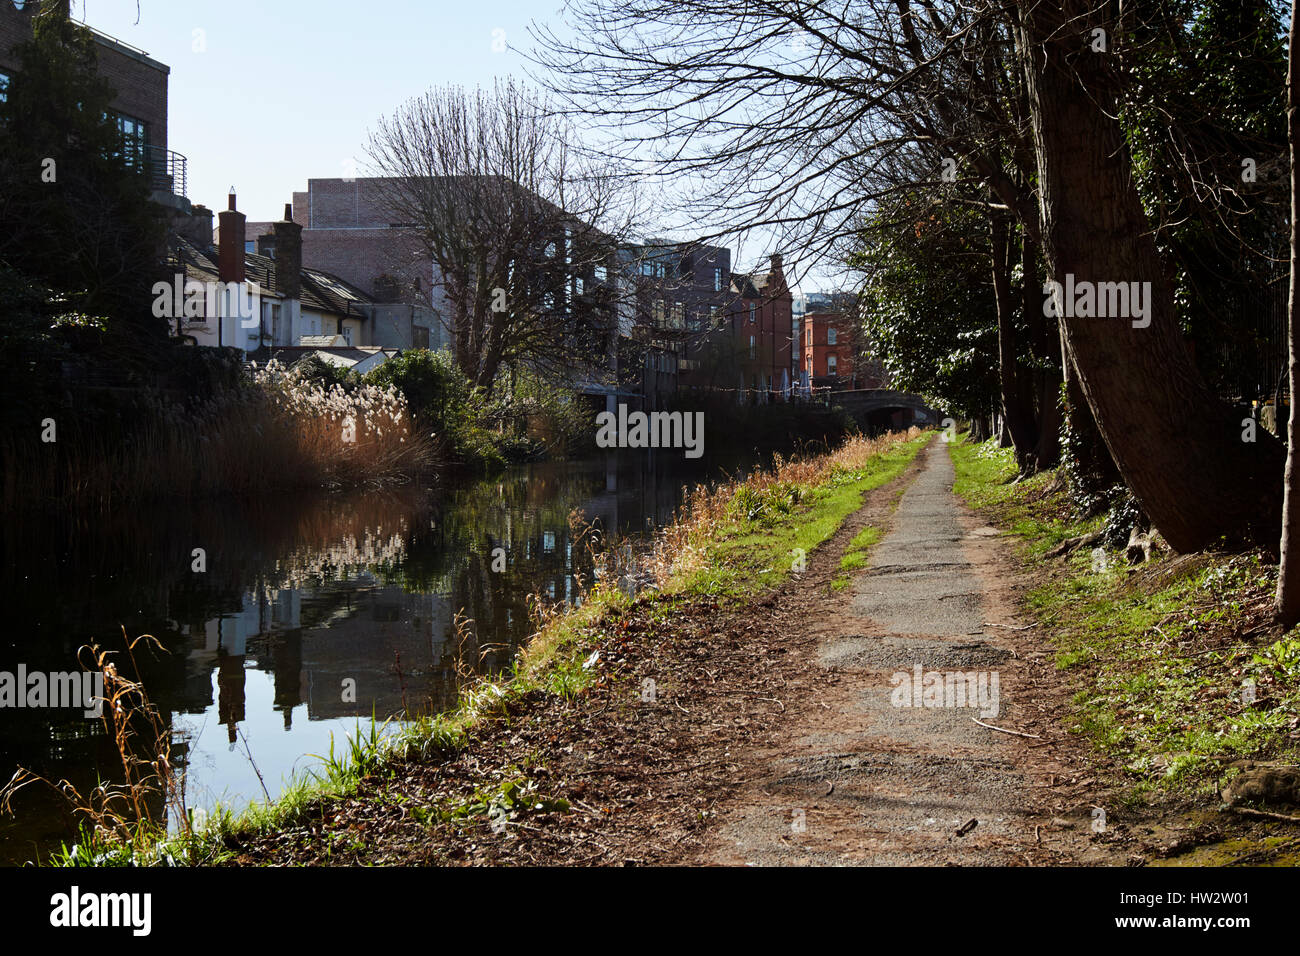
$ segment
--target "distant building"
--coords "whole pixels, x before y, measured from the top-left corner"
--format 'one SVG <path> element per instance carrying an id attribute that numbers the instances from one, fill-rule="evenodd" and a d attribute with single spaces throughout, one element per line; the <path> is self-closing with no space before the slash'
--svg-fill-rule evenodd
<path id="1" fill-rule="evenodd" d="M 336 275 L 302 266 L 300 226 L 292 220 L 289 206 L 284 220 L 270 224 L 269 232 L 256 240 L 257 252 L 249 252 L 245 240 L 245 218 L 231 193 L 227 209 L 221 213 L 217 242 L 204 244 L 197 238 L 211 233 L 211 212 L 199 205 L 171 240 L 171 264 L 175 271 L 170 313 L 174 333 L 196 345 L 232 347 L 259 361 L 279 356 L 288 362 L 311 352 L 321 352 L 323 360 L 364 371 L 396 354 L 398 350 L 375 341 L 389 314 L 367 294 Z M 197 314 L 188 306 L 188 283 L 243 290 L 248 311 L 231 306 L 229 298 L 205 297 Z"/>
<path id="2" fill-rule="evenodd" d="M 731 289 L 730 250 L 694 241 L 678 242 L 662 240 L 626 247 L 623 251 L 624 288 L 619 304 L 621 318 L 620 331 L 625 340 L 624 383 L 632 386 L 638 376 L 646 407 L 662 407 L 669 394 L 680 390 L 720 386 L 716 364 L 710 362 L 710 333 L 720 329 L 736 298 Z"/>
<path id="3" fill-rule="evenodd" d="M 434 265 L 424 254 L 410 225 L 391 223 L 382 196 L 383 180 L 375 178 L 308 179 L 307 190 L 292 193 L 292 219 L 302 225 L 302 254 L 304 266 L 334 274 L 370 295 L 376 301 L 426 306 L 426 297 L 433 296 L 432 317 L 436 322 L 441 312 Z M 247 225 L 247 240 L 251 250 L 256 237 L 270 231 L 271 223 L 252 223 Z"/>
<path id="4" fill-rule="evenodd" d="M 802 378 L 815 389 L 830 389 L 834 391 L 849 389 L 875 389 L 888 387 L 887 377 L 880 363 L 866 355 L 857 320 L 852 312 L 810 312 L 803 316 L 800 349 Z"/>
<path id="5" fill-rule="evenodd" d="M 741 400 L 756 403 L 788 399 L 792 393 L 792 362 L 793 336 L 792 295 L 784 276 L 782 255 L 773 254 L 766 271 L 733 275 L 731 286 L 735 299 L 729 319 L 736 377 L 735 384 Z"/>
<path id="6" fill-rule="evenodd" d="M 446 307 L 438 287 L 434 266 L 422 253 L 412 229 L 387 222 L 380 191 L 380 179 L 310 179 L 306 191 L 295 192 L 286 217 L 299 224 L 303 267 L 337 277 L 369 296 L 372 323 L 366 344 L 388 348 L 442 348 L 447 346 Z M 264 236 L 274 232 L 274 222 L 247 222 L 243 242 L 248 253 L 262 251 Z"/>

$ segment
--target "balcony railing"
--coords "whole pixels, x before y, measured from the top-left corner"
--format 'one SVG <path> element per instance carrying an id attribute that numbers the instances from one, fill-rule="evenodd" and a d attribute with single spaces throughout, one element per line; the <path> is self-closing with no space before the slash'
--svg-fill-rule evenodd
<path id="1" fill-rule="evenodd" d="M 151 189 L 158 191 L 166 191 L 183 198 L 187 198 L 187 158 L 181 154 L 155 146 L 137 146 L 131 147 L 131 152 L 145 171 Z"/>

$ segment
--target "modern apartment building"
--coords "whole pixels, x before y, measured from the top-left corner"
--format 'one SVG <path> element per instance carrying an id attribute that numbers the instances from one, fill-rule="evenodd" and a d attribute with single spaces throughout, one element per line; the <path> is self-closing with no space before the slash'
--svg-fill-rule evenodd
<path id="1" fill-rule="evenodd" d="M 115 92 L 111 114 L 126 139 L 128 158 L 148 171 L 154 200 L 172 210 L 186 210 L 186 158 L 168 149 L 168 87 L 170 68 L 154 59 L 145 52 L 83 24 L 95 39 L 99 75 L 109 82 Z M 0 0 L 0 98 L 5 97 L 10 81 L 20 68 L 18 48 L 32 38 L 34 19 L 41 16 L 70 16 L 70 0 Z"/>

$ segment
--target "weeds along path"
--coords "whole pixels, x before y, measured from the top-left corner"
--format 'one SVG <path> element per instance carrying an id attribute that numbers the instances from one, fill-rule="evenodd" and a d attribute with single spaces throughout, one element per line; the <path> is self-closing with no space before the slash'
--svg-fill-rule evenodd
<path id="1" fill-rule="evenodd" d="M 902 493 L 886 533 L 847 587 L 828 587 L 813 573 L 789 597 L 782 614 L 813 638 L 815 666 L 820 672 L 812 693 L 801 697 L 761 756 L 762 771 L 724 809 L 699 861 L 772 865 L 812 864 L 957 865 L 1125 864 L 1099 784 L 1088 775 L 1085 750 L 1061 728 L 1066 696 L 1046 648 L 1036 644 L 1034 629 L 1015 618 L 1017 581 L 994 529 L 983 527 L 952 494 L 953 469 L 945 444 L 935 440 L 919 455 L 920 473 Z M 884 520 L 880 500 L 858 514 L 832 544 L 843 550 L 852 527 Z M 859 563 L 832 546 L 819 556 L 821 562 Z"/>

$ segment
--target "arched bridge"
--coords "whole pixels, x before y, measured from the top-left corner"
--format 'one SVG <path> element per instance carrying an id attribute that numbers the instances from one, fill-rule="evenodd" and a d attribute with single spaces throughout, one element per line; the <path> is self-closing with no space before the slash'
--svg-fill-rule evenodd
<path id="1" fill-rule="evenodd" d="M 863 429 L 871 433 L 908 427 L 915 424 L 919 426 L 940 424 L 942 417 L 939 411 L 927 405 L 922 397 L 909 393 L 887 389 L 854 389 L 832 392 L 829 397 L 830 404 L 842 406 Z"/>

